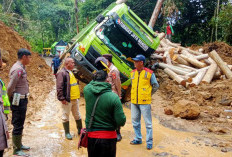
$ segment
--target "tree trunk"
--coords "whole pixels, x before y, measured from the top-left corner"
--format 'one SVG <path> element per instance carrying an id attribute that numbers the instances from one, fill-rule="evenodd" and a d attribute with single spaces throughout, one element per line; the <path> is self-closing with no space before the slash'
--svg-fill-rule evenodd
<path id="1" fill-rule="evenodd" d="M 218 18 L 219 10 L 219 6 L 220 0 L 218 0 L 217 7 L 217 12 L 216 19 L 216 23 L 215 36 L 217 42 L 217 38 L 218 24 Z"/>
<path id="2" fill-rule="evenodd" d="M 125 3 L 127 0 L 117 0 L 116 3 L 117 4 Z"/>
<path id="3" fill-rule="evenodd" d="M 180 67 L 176 67 L 172 65 L 170 65 L 163 63 L 159 63 L 159 67 L 161 67 L 163 69 L 168 68 L 175 72 L 176 73 L 182 75 L 186 75 L 190 72 L 185 71 L 180 69 Z"/>
<path id="4" fill-rule="evenodd" d="M 190 66 L 190 65 L 187 61 L 182 58 L 177 54 L 175 55 L 174 55 L 172 59 L 174 60 L 172 61 L 175 61 L 181 64 L 185 65 Z"/>
<path id="5" fill-rule="evenodd" d="M 75 0 L 75 17 L 76 23 L 77 35 L 79 33 L 78 20 L 78 0 Z"/>
<path id="6" fill-rule="evenodd" d="M 211 64 L 209 67 L 209 68 L 206 73 L 203 79 L 202 80 L 203 83 L 210 83 L 212 80 L 217 70 L 217 66 L 218 68 L 217 64 Z"/>
<path id="7" fill-rule="evenodd" d="M 195 78 L 193 78 L 192 84 L 191 82 L 190 87 L 195 87 L 193 86 L 199 85 L 205 74 L 207 70 L 206 69 L 202 69 L 202 71 L 201 69 Z"/>
<path id="8" fill-rule="evenodd" d="M 165 73 L 169 75 L 172 79 L 183 86 L 186 86 L 186 82 L 183 78 L 179 76 L 174 72 L 170 69 L 169 68 L 165 68 L 164 71 Z"/>
<path id="9" fill-rule="evenodd" d="M 228 66 L 228 65 L 225 64 L 225 63 L 218 54 L 215 50 L 214 50 L 210 52 L 209 55 L 216 63 L 220 68 L 224 74 L 225 74 L 228 79 L 231 79 L 232 77 L 232 72 Z"/>
<path id="10" fill-rule="evenodd" d="M 194 58 L 190 58 L 182 54 L 179 56 L 181 57 L 196 67 L 201 68 L 202 68 L 206 66 L 206 64 L 201 62 Z"/>
<path id="11" fill-rule="evenodd" d="M 149 22 L 148 26 L 153 29 L 154 26 L 156 22 L 158 16 L 161 8 L 164 1 L 165 0 L 157 0 L 157 2 L 154 10 Z"/>

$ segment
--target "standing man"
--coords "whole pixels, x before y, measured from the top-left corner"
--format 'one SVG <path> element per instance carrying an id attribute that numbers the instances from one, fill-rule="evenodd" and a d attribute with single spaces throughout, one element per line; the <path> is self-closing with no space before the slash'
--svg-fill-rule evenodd
<path id="1" fill-rule="evenodd" d="M 171 40 L 172 35 L 174 35 L 174 31 L 172 27 L 169 23 L 170 22 L 167 22 L 166 31 L 165 30 L 166 34 L 166 40 L 167 38 L 170 42 Z"/>
<path id="2" fill-rule="evenodd" d="M 159 85 L 154 74 L 152 70 L 149 69 L 144 67 L 145 59 L 146 58 L 142 55 L 137 55 L 134 59 L 133 57 L 135 69 L 131 72 L 132 87 L 131 88 L 131 110 L 132 122 L 135 133 L 135 137 L 134 140 L 129 143 L 133 145 L 140 144 L 142 144 L 141 125 L 141 114 L 142 114 L 145 121 L 146 129 L 146 138 L 147 148 L 148 150 L 152 149 L 153 145 L 152 120 L 151 109 L 151 105 L 152 95 L 156 92 L 159 87 Z"/>
<path id="3" fill-rule="evenodd" d="M 65 67 L 58 72 L 57 75 L 56 85 L 57 87 L 57 96 L 62 105 L 62 112 L 63 110 L 62 117 L 63 125 L 65 132 L 65 136 L 68 140 L 72 140 L 72 137 L 70 133 L 69 124 L 69 119 L 70 111 L 72 111 L 73 116 L 76 122 L 77 127 L 78 131 L 78 135 L 80 135 L 80 130 L 81 132 L 82 126 L 81 115 L 79 109 L 79 103 L 80 93 L 78 84 L 76 79 L 72 71 L 74 67 L 74 60 L 71 58 L 66 58 L 65 61 Z"/>
<path id="4" fill-rule="evenodd" d="M 107 81 L 107 82 L 111 84 L 112 91 L 118 95 L 121 100 L 121 86 L 120 73 L 118 69 L 113 65 L 112 60 L 112 55 L 110 54 L 104 54 L 103 57 L 105 57 L 107 60 L 107 66 L 109 67 L 110 71 L 108 74 Z M 117 141 L 121 141 L 122 137 L 120 132 L 120 128 L 119 128 L 116 130 L 117 134 Z"/>
<path id="5" fill-rule="evenodd" d="M 58 71 L 60 64 L 61 61 L 60 60 L 59 56 L 57 55 L 52 59 L 51 68 L 53 68 L 53 74 L 56 75 Z"/>
<path id="6" fill-rule="evenodd" d="M 95 102 L 98 100 L 93 118 L 93 122 L 91 123 L 90 130 L 88 130 L 88 144 L 87 148 L 88 152 L 88 157 L 116 157 L 116 153 L 117 135 L 115 130 L 121 126 L 124 126 L 126 119 L 125 115 L 123 111 L 122 105 L 118 95 L 112 92 L 111 85 L 106 81 L 107 75 L 107 60 L 103 57 L 98 57 L 95 62 L 96 66 L 98 70 L 94 75 L 93 80 L 89 84 L 85 86 L 84 91 L 84 95 L 86 103 L 86 126 L 88 126 L 90 122 L 91 116 Z"/>
<path id="7" fill-rule="evenodd" d="M 27 73 L 25 67 L 25 66 L 29 64 L 31 59 L 31 53 L 29 50 L 25 49 L 21 49 L 20 48 L 17 54 L 18 57 L 18 61 L 14 64 L 10 70 L 9 77 L 10 77 L 10 81 L 8 85 L 7 92 L 9 97 L 11 101 L 12 119 L 13 129 L 12 135 L 13 149 L 13 155 L 24 156 L 28 156 L 21 150 L 30 150 L 30 147 L 29 147 L 22 145 L 22 136 L 26 114 L 28 101 L 29 91 L 29 85 L 27 79 Z"/>

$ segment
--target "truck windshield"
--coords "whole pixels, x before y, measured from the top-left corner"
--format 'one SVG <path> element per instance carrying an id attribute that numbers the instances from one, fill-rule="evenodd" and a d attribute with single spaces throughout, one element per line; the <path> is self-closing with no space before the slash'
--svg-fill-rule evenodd
<path id="1" fill-rule="evenodd" d="M 96 31 L 96 34 L 101 40 L 108 47 L 116 54 L 127 64 L 132 67 L 133 67 L 133 63 L 132 58 L 136 56 L 138 54 L 142 54 L 149 58 L 149 54 L 145 53 L 143 49 L 138 45 L 138 43 L 132 40 L 131 41 L 130 35 L 129 33 L 121 30 L 119 28 L 111 18 L 109 18 L 106 22 L 101 25 Z"/>

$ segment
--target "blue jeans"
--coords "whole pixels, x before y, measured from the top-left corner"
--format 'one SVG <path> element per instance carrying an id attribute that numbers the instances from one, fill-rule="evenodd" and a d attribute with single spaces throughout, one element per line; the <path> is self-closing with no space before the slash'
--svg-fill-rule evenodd
<path id="1" fill-rule="evenodd" d="M 146 143 L 149 144 L 153 144 L 153 137 L 152 122 L 151 109 L 151 105 L 149 104 L 144 105 L 139 105 L 131 104 L 131 114 L 133 127 L 135 132 L 135 136 L 134 140 L 141 141 L 142 141 L 141 126 L 141 114 L 142 114 L 145 121 L 146 129 Z"/>

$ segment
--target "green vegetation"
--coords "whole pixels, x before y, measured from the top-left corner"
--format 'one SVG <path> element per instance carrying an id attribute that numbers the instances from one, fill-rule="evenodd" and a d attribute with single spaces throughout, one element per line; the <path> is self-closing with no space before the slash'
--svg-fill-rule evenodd
<path id="1" fill-rule="evenodd" d="M 34 51 L 40 52 L 43 47 L 48 47 L 55 41 L 63 40 L 68 41 L 77 34 L 75 14 L 75 0 L 67 0 L 63 1 L 59 0 L 39 0 L 35 1 L 27 0 L 0 0 L 0 20 L 4 22 L 9 26 L 13 28 L 28 40 L 32 46 Z M 160 32 L 164 30 L 166 21 L 172 21 L 173 26 L 175 33 L 173 37 L 174 42 L 182 43 L 182 45 L 201 44 L 204 42 L 216 41 L 216 34 L 215 36 L 216 24 L 218 24 L 217 35 L 217 40 L 225 41 L 231 44 L 232 42 L 232 7 L 228 0 L 220 0 L 219 14 L 217 18 L 215 12 L 218 0 L 165 0 L 162 9 L 155 26 L 154 29 Z M 76 0 L 78 3 L 78 25 L 80 31 L 103 10 L 115 0 Z M 156 4 L 156 1 L 148 0 L 128 0 L 127 3 L 130 7 L 145 23 L 149 22 L 151 15 Z"/>

